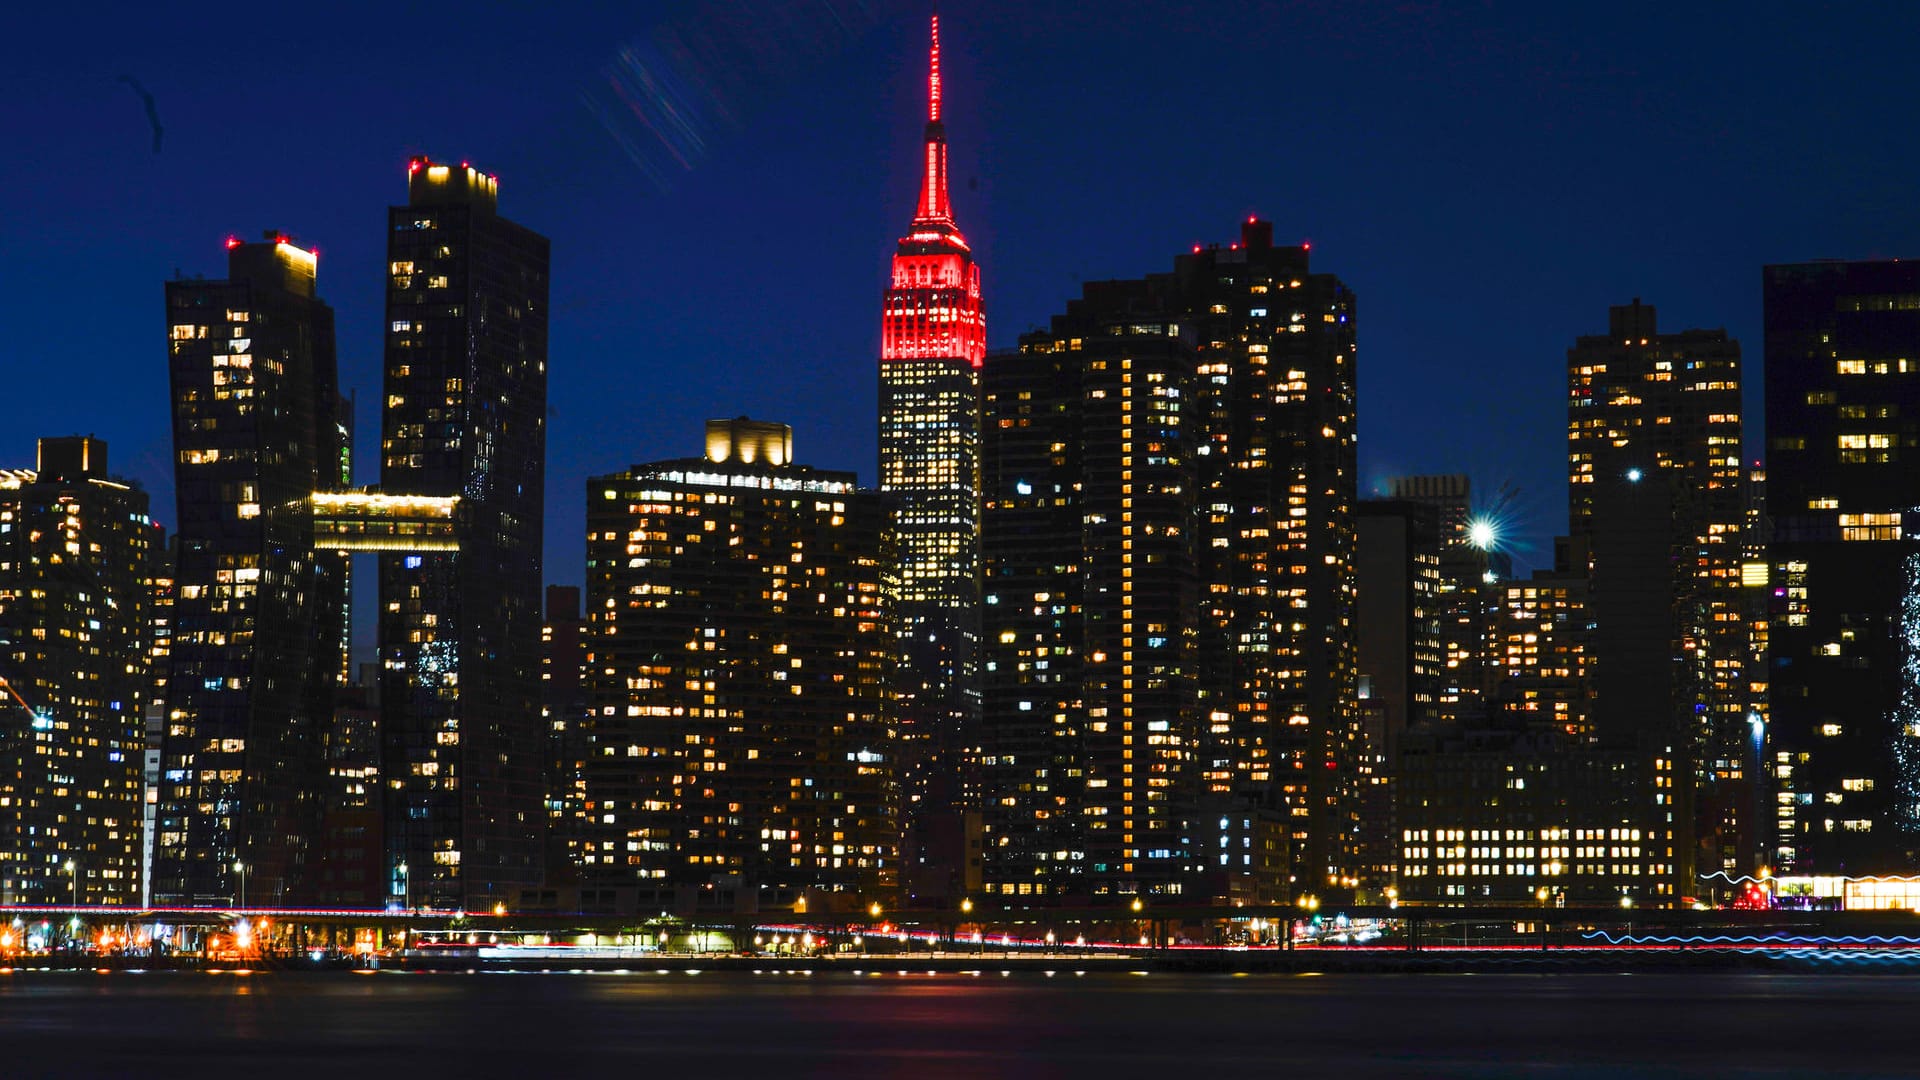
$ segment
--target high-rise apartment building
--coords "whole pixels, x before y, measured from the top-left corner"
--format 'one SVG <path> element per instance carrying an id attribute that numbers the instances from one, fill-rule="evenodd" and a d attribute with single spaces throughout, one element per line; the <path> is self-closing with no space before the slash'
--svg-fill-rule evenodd
<path id="1" fill-rule="evenodd" d="M 789 904 L 809 889 L 841 894 L 849 908 L 888 898 L 899 881 L 896 741 L 890 688 L 896 653 L 889 580 L 893 555 L 881 498 L 858 488 L 854 475 L 793 464 L 790 428 L 741 418 L 708 423 L 706 457 L 657 462 L 588 481 L 587 603 L 588 616 L 582 877 L 591 886 L 727 886 Z"/>
<path id="2" fill-rule="evenodd" d="M 1864 875 L 1911 869 L 1920 850 L 1920 572 L 1912 538 L 1920 527 L 1915 511 L 1920 486 L 1920 262 L 1888 260 L 1771 265 L 1764 272 L 1765 382 L 1767 434 L 1766 512 L 1771 521 L 1770 715 L 1766 731 L 1775 764 L 1780 835 L 1770 855 L 1779 872 Z"/>
<path id="3" fill-rule="evenodd" d="M 1310 271 L 1308 246 L 1274 246 L 1271 223 L 1250 218 L 1237 245 L 1205 248 L 1177 259 L 1172 279 L 1199 354 L 1193 408 L 1201 424 L 1199 526 L 1203 611 L 1200 678 L 1205 722 L 1200 760 L 1205 795 L 1285 813 L 1291 831 L 1294 886 L 1316 890 L 1353 876 L 1335 822 L 1352 816 L 1339 802 L 1332 755 L 1355 725 L 1354 506 L 1356 499 L 1356 300 L 1351 290 L 1334 275 Z"/>
<path id="4" fill-rule="evenodd" d="M 1569 526 L 1571 537 L 1589 546 L 1588 660 L 1594 695 L 1592 736 L 1599 745 L 1678 759 L 1680 782 L 1671 793 L 1649 792 L 1674 817 L 1668 901 L 1693 893 L 1693 867 L 1732 870 L 1739 843 L 1715 821 L 1694 822 L 1695 806 L 1717 806 L 1716 785 L 1739 782 L 1752 757 L 1745 751 L 1748 648 L 1740 583 L 1745 505 L 1741 468 L 1740 346 L 1719 329 L 1660 333 L 1654 308 L 1637 301 L 1610 309 L 1608 333 L 1581 337 L 1568 352 Z"/>
<path id="5" fill-rule="evenodd" d="M 40 439 L 37 468 L 0 471 L 0 896 L 6 903 L 138 905 L 141 901 L 144 733 L 144 706 L 148 693 L 148 590 L 161 533 L 149 520 L 146 493 L 109 477 L 105 442 L 78 436 Z"/>
<path id="6" fill-rule="evenodd" d="M 1354 480 L 1353 296 L 1334 276 L 1309 272 L 1306 247 L 1274 247 L 1269 223 L 1246 222 L 1240 242 L 1179 256 L 1172 273 L 1089 285 L 1048 330 L 1024 336 L 1020 353 L 995 355 L 987 373 L 982 774 L 989 884 L 1103 894 L 1205 890 L 1220 896 L 1284 895 L 1286 866 L 1301 880 L 1343 879 L 1335 757 L 1356 726 L 1352 571 Z M 1281 820 L 1293 856 L 1255 857 L 1256 840 Z M 1248 857 L 1220 881 L 1219 842 Z M 1080 791 L 1077 820 L 1059 820 Z"/>
<path id="7" fill-rule="evenodd" d="M 166 286 L 177 517 L 174 619 L 152 895 L 161 903 L 232 903 L 244 876 L 249 900 L 279 902 L 298 898 L 318 818 L 324 731 L 331 712 L 346 617 L 346 558 L 312 551 L 311 495 L 338 490 L 345 448 L 341 445 L 332 311 L 315 293 L 317 257 L 281 233 L 257 242 L 228 241 L 228 278 L 176 280 Z"/>
<path id="8" fill-rule="evenodd" d="M 1434 720 L 1447 724 L 1476 724 L 1485 720 L 1488 710 L 1487 695 L 1500 670 L 1493 638 L 1495 583 L 1512 576 L 1511 556 L 1499 546 L 1498 526 L 1492 516 L 1475 518 L 1470 477 L 1464 474 L 1398 476 L 1388 479 L 1389 498 L 1429 506 L 1438 514 L 1440 550 L 1436 601 L 1443 665 L 1435 697 Z"/>
<path id="9" fill-rule="evenodd" d="M 971 802 L 969 777 L 978 715 L 980 426 L 979 371 L 987 351 L 979 267 L 955 219 L 948 191 L 947 145 L 942 109 L 938 16 L 933 21 L 922 187 L 914 220 L 895 252 L 883 304 L 879 400 L 879 487 L 888 496 L 899 553 L 899 720 L 904 743 L 910 858 L 916 865 L 928 858 L 921 821 L 952 813 Z"/>
<path id="10" fill-rule="evenodd" d="M 1085 770 L 1081 741 L 1086 731 L 1083 681 L 1088 676 L 1083 531 L 1086 527 L 1083 426 L 1084 368 L 1082 353 L 1042 341 L 990 357 L 982 373 L 984 412 L 982 508 L 983 618 L 980 766 L 984 889 L 990 894 L 1048 900 L 1076 891 L 1076 879 L 1086 872 L 1082 812 Z"/>
<path id="11" fill-rule="evenodd" d="M 409 894 L 416 903 L 455 906 L 489 903 L 542 880 L 546 735 L 540 716 L 541 586 L 548 326 L 549 241 L 497 213 L 497 179 L 464 163 L 454 166 L 417 158 L 409 163 L 409 201 L 388 211 L 388 269 L 381 481 L 385 494 L 457 499 L 452 545 L 381 555 L 379 636 L 387 858 L 391 895 Z"/>
<path id="12" fill-rule="evenodd" d="M 984 548 L 985 699 L 982 728 L 983 824 L 987 890 L 1005 895 L 1179 895 L 1189 886 L 1195 755 L 1200 729 L 1196 652 L 1200 618 L 1196 549 L 1197 429 L 1189 412 L 1196 354 L 1174 317 L 1115 302 L 1129 283 L 1108 283 L 1103 303 L 1077 302 L 1046 331 L 1024 336 L 1019 354 L 995 355 L 985 380 L 989 423 Z M 1150 296 L 1145 283 L 1131 283 L 1140 296 Z"/>
<path id="13" fill-rule="evenodd" d="M 1488 721 L 1493 726 L 1536 733 L 1548 732 L 1575 746 L 1595 744 L 1589 662 L 1590 640 L 1588 557 L 1583 543 L 1563 536 L 1555 539 L 1555 566 L 1535 570 L 1530 578 L 1505 581 L 1496 586 L 1502 602 L 1494 617 L 1492 640 L 1496 676 Z"/>

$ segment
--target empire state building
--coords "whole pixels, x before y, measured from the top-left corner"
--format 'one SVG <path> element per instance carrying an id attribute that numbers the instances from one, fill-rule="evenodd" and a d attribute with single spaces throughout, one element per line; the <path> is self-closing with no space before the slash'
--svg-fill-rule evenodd
<path id="1" fill-rule="evenodd" d="M 987 352 L 979 268 L 955 220 L 948 192 L 948 156 L 942 109 L 938 16 L 933 17 L 922 184 L 916 215 L 892 258 L 891 281 L 884 298 L 879 403 L 879 474 L 882 491 L 890 497 L 899 554 L 899 713 L 906 750 L 903 773 L 909 818 L 909 876 L 915 868 L 912 834 L 922 829 L 929 815 L 965 807 L 971 785 L 967 779 L 980 702 L 978 681 L 979 587 L 980 370 Z"/>

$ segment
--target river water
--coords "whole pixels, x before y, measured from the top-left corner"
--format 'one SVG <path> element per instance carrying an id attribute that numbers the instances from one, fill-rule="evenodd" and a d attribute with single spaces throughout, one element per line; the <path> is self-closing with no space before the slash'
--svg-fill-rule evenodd
<path id="1" fill-rule="evenodd" d="M 1920 977 L 1729 972 L 1668 974 L 1223 976 L 1095 974 L 897 974 L 700 973 L 608 975 L 48 973 L 0 974 L 0 1077 L 326 1077 L 362 1080 L 389 1077 L 867 1077 L 1023 1076 L 1294 1077 L 1640 1076 L 1695 1077 L 1915 1076 L 1920 1073 Z"/>

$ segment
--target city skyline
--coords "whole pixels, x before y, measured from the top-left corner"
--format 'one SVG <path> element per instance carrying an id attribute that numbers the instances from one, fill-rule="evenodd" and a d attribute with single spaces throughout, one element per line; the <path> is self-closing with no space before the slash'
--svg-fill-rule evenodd
<path id="1" fill-rule="evenodd" d="M 0 1044 L 9 1077 L 372 1070 L 470 1074 L 736 1068 L 771 1073 L 1486 1075 L 1560 1067 L 1598 1075 L 1903 1074 L 1901 1014 L 1920 960 L 1920 266 L 1919 145 L 1898 122 L 1920 7 L 1407 4 L 1407 0 L 1218 0 L 1205 4 L 899 0 L 589 0 L 549 6 L 211 4 L 105 6 L 16 16 L 0 243 L 8 349 L 0 447 Z"/>
<path id="2" fill-rule="evenodd" d="M 993 269 L 996 348 L 1038 323 L 1082 280 L 1128 276 L 1162 251 L 1227 240 L 1219 224 L 1258 211 L 1288 240 L 1311 239 L 1370 297 L 1361 396 L 1361 492 L 1404 472 L 1469 471 L 1482 492 L 1514 479 L 1523 491 L 1522 566 L 1543 566 L 1557 523 L 1559 357 L 1566 331 L 1599 306 L 1645 295 L 1677 325 L 1726 328 L 1735 339 L 1758 340 L 1757 266 L 1824 256 L 1865 257 L 1910 248 L 1916 226 L 1895 200 L 1910 151 L 1874 137 L 1877 65 L 1851 54 L 1845 84 L 1824 80 L 1833 30 L 1766 17 L 1727 27 L 1680 15 L 1651 38 L 1578 12 L 1508 21 L 1369 9 L 1349 24 L 1312 9 L 1241 4 L 1158 24 L 1147 12 L 1089 27 L 1064 11 L 983 7 L 950 16 L 946 44 L 970 74 L 956 89 L 955 199 L 982 261 Z M 673 20 L 593 11 L 521 31 L 529 61 L 496 88 L 475 74 L 389 107 L 395 75 L 348 87 L 327 65 L 358 40 L 304 36 L 263 79 L 305 79 L 357 119 L 288 141 L 256 176 L 212 143 L 208 81 L 166 59 L 167 29 L 114 26 L 26 123 L 24 152 L 64 163 L 56 193 L 21 175 L 15 197 L 41 210 L 6 245 L 51 284 L 86 265 L 107 316 L 85 321 L 79 342 L 128 393 L 87 399 L 44 391 L 59 366 L 23 364 L 19 400 L 49 402 L 22 433 L 55 430 L 111 432 L 123 470 L 151 491 L 159 520 L 173 526 L 163 412 L 150 406 L 162 377 L 148 350 L 153 279 L 202 265 L 208 244 L 273 225 L 319 248 L 340 320 L 342 387 L 360 392 L 360 460 L 372 449 L 381 270 L 370 224 L 411 152 L 484 161 L 514 187 L 517 214 L 555 236 L 553 476 L 547 507 L 550 580 L 579 582 L 582 552 L 570 536 L 586 475 L 670 453 L 690 435 L 674 415 L 776 414 L 796 395 L 835 404 L 816 419 L 794 418 L 821 464 L 871 475 L 872 311 L 887 245 L 911 210 L 919 164 L 896 145 L 924 103 L 914 49 L 925 12 L 905 5 L 877 8 L 839 37 L 785 45 L 789 62 L 732 129 L 707 131 L 710 152 L 663 193 L 649 186 L 576 99 L 618 50 Z M 777 235 L 763 215 L 729 213 L 751 199 L 779 219 L 778 236 L 818 254 L 810 280 L 756 295 L 756 319 L 700 319 L 726 292 L 735 249 Z M 1130 165 L 1140 117 L 1206 137 L 1258 118 L 1274 132 L 1231 170 L 1186 153 L 1173 164 Z M 1333 109 L 1295 129 L 1247 96 L 1263 85 L 1219 45 L 1243 29 L 1247 57 L 1289 35 L 1301 90 L 1268 93 Z M 51 285 L 11 293 L 24 358 L 72 348 L 78 308 Z M 1204 90 L 1148 96 L 1128 74 L 1149 59 L 1174 69 L 1208 57 L 1219 66 Z M 478 49 L 482 73 L 505 62 L 490 28 L 447 37 L 421 70 L 436 73 L 462 48 Z M 153 154 L 138 104 L 114 79 L 134 68 L 167 120 L 166 148 Z M 1746 61 L 1723 70 L 1687 47 L 1710 29 Z M 1761 85 L 1765 57 L 1807 76 Z M 1884 35 L 1846 33 L 1850 45 L 1899 37 L 1891 15 Z M 1519 85 L 1535 90 L 1530 101 L 1488 101 Z M 1409 93 L 1421 80 L 1445 91 L 1435 103 Z M 379 45 L 357 68 L 384 69 Z M 1466 120 L 1447 103 L 1486 105 Z M 748 27 L 742 42 L 782 44 Z M 1465 423 L 1479 409 L 1506 422 Z"/>

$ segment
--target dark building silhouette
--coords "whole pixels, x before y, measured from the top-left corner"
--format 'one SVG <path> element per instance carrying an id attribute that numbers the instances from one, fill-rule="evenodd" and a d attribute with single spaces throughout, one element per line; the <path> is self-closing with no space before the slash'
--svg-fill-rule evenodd
<path id="1" fill-rule="evenodd" d="M 149 591 L 163 536 L 149 518 L 146 493 L 108 474 L 106 443 L 88 436 L 39 439 L 36 469 L 0 470 L 0 899 L 7 903 L 139 905 L 142 897 L 142 774 L 149 657 Z"/>
<path id="2" fill-rule="evenodd" d="M 550 585 L 546 586 L 546 618 L 542 630 L 542 716 L 547 734 L 549 752 L 546 797 L 548 832 L 546 883 L 556 885 L 576 881 L 580 865 L 585 792 L 587 702 L 584 685 L 587 623 L 581 612 L 581 591 L 577 586 Z"/>
<path id="3" fill-rule="evenodd" d="M 1356 505 L 1357 665 L 1362 699 L 1379 703 L 1391 732 L 1434 720 L 1444 664 L 1440 640 L 1439 595 L 1441 541 L 1439 515 L 1432 506 L 1404 500 L 1363 500 Z"/>
<path id="4" fill-rule="evenodd" d="M 316 903 L 329 907 L 376 908 L 388 901 L 384 861 L 377 670 L 371 665 L 363 665 L 360 681 L 339 687 L 325 738 L 326 784 L 322 795 L 321 838 L 315 860 L 313 896 Z"/>
<path id="5" fill-rule="evenodd" d="M 1892 260 L 1775 265 L 1764 269 L 1767 462 L 1766 511 L 1771 520 L 1771 715 L 1768 735 L 1778 787 L 1772 859 L 1779 872 L 1862 875 L 1911 869 L 1920 852 L 1920 563 L 1913 541 L 1920 488 L 1920 263 Z"/>
<path id="6" fill-rule="evenodd" d="M 416 158 L 409 164 L 409 202 L 388 211 L 388 273 L 381 481 L 384 494 L 458 499 L 454 550 L 382 554 L 380 561 L 380 649 L 387 858 L 392 894 L 409 893 L 417 904 L 482 906 L 542 880 L 547 740 L 540 716 L 541 567 L 546 415 L 549 244 L 546 238 L 498 215 L 496 179 L 477 170 Z"/>
<path id="7" fill-rule="evenodd" d="M 160 903 L 232 903 L 245 879 L 248 899 L 268 903 L 297 899 L 319 818 L 324 728 L 331 714 L 346 619 L 346 559 L 312 550 L 311 494 L 339 489 L 345 455 L 338 406 L 332 310 L 315 295 L 316 257 L 282 234 L 256 243 L 228 240 L 228 278 L 173 280 L 166 288 L 177 514 L 174 622 L 158 813 L 153 896 Z"/>
<path id="8" fill-rule="evenodd" d="M 1336 756 L 1351 810 L 1351 838 L 1358 877 L 1383 885 L 1393 881 L 1398 854 L 1392 817 L 1394 768 L 1402 736 L 1409 728 L 1435 723 L 1447 669 L 1441 635 L 1441 515 L 1438 506 L 1411 500 L 1361 500 L 1355 513 L 1356 663 L 1360 717 L 1344 745 L 1347 752 Z"/>
<path id="9" fill-rule="evenodd" d="M 899 239 L 883 304 L 879 391 L 879 487 L 888 497 L 899 554 L 898 619 L 901 647 L 898 693 L 912 889 L 924 882 L 939 895 L 956 870 L 930 838 L 954 833 L 954 823 L 934 820 L 965 811 L 975 800 L 972 770 L 980 705 L 978 658 L 980 425 L 979 371 L 987 348 L 979 266 L 957 224 L 948 190 L 947 147 L 942 107 L 938 16 L 933 17 L 921 194 L 909 234 Z"/>
<path id="10" fill-rule="evenodd" d="M 717 886 L 786 906 L 813 890 L 835 894 L 844 909 L 890 899 L 899 881 L 899 816 L 891 685 L 896 649 L 889 580 L 893 553 L 880 497 L 858 488 L 854 475 L 792 464 L 790 428 L 742 419 L 709 422 L 706 457 L 661 461 L 588 481 L 587 657 L 582 878 L 591 887 Z"/>

